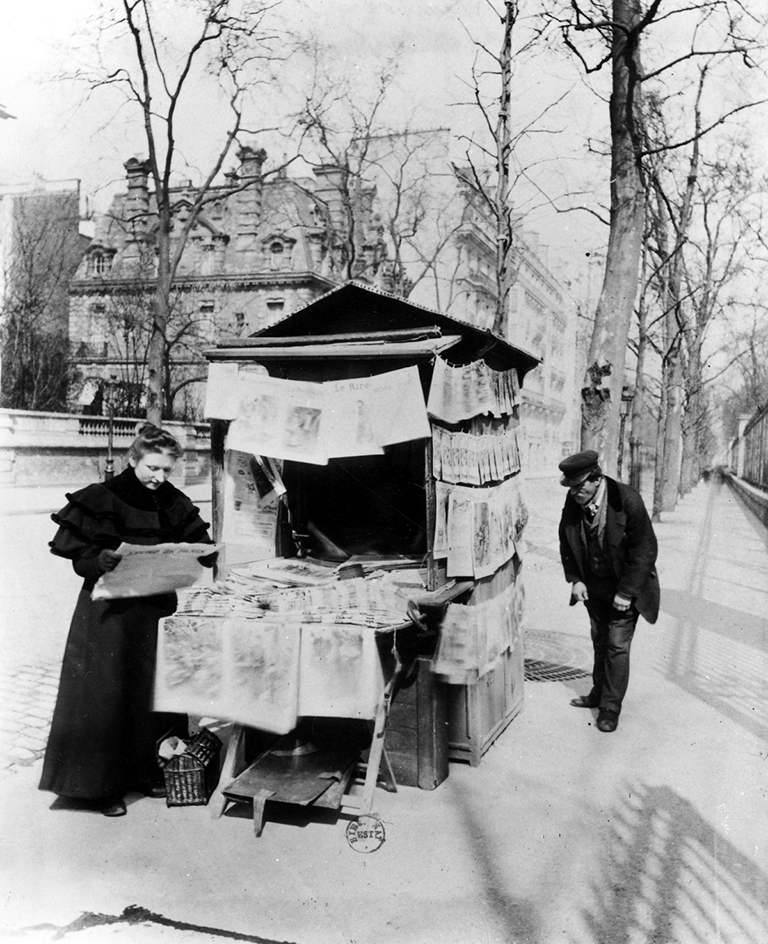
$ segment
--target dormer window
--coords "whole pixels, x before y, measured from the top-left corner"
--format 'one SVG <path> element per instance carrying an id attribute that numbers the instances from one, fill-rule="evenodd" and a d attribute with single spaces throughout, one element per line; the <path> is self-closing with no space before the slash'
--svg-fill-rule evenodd
<path id="1" fill-rule="evenodd" d="M 108 273 L 111 267 L 111 259 L 105 252 L 94 252 L 91 258 L 91 270 L 94 275 L 102 276 Z"/>
<path id="2" fill-rule="evenodd" d="M 269 247 L 270 259 L 270 266 L 272 270 L 278 270 L 283 267 L 284 253 L 284 247 L 282 243 L 278 241 L 273 241 Z"/>

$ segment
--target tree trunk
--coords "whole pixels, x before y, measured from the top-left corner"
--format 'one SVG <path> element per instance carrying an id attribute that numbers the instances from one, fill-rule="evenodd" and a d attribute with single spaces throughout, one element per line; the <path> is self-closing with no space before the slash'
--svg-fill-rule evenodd
<path id="1" fill-rule="evenodd" d="M 501 91 L 495 136 L 496 150 L 497 188 L 495 198 L 496 231 L 496 279 L 497 293 L 493 332 L 504 338 L 507 328 L 507 310 L 512 278 L 510 264 L 512 250 L 509 199 L 509 161 L 511 146 L 510 124 L 511 92 L 511 48 L 512 32 L 517 13 L 517 4 L 511 0 L 505 0 L 504 35 L 500 56 L 501 78 Z"/>
<path id="2" fill-rule="evenodd" d="M 667 386 L 662 377 L 659 412 L 659 421 L 657 426 L 654 473 L 654 484 L 652 518 L 653 522 L 660 522 L 662 502 L 662 489 L 664 461 L 664 419 L 667 413 Z"/>
<path id="3" fill-rule="evenodd" d="M 686 403 L 686 416 L 682 427 L 683 445 L 682 465 L 680 487 L 681 494 L 685 495 L 692 490 L 699 480 L 702 468 L 704 432 L 704 424 L 706 420 L 706 413 L 702 399 L 702 375 L 700 339 L 693 337 L 688 340 L 688 369 L 686 373 L 687 392 Z"/>
<path id="4" fill-rule="evenodd" d="M 639 100 L 637 77 L 640 67 L 639 37 L 634 29 L 642 15 L 639 0 L 613 0 L 613 58 L 610 115 L 612 143 L 611 154 L 611 198 L 610 231 L 604 280 L 597 307 L 582 395 L 582 448 L 594 448 L 601 454 L 603 469 L 615 476 L 618 459 L 620 415 L 619 408 L 623 383 L 627 342 L 637 293 L 645 213 L 644 184 L 641 174 L 637 121 Z"/>
<path id="5" fill-rule="evenodd" d="M 682 443 L 682 414 L 684 377 L 680 345 L 680 338 L 672 344 L 668 357 L 668 363 L 664 375 L 664 383 L 666 387 L 666 410 L 662 417 L 663 441 L 660 499 L 660 512 L 675 510 L 679 495 Z"/>
<path id="6" fill-rule="evenodd" d="M 645 305 L 641 303 L 638 314 L 638 330 L 639 334 L 634 395 L 632 403 L 631 423 L 629 437 L 630 460 L 628 480 L 631 485 L 639 491 L 642 485 L 642 425 L 645 415 L 645 365 L 648 348 L 647 321 L 647 311 Z"/>
<path id="7" fill-rule="evenodd" d="M 157 276 L 156 289 L 152 302 L 152 327 L 148 350 L 147 420 L 157 426 L 161 426 L 164 412 L 164 370 L 167 326 L 169 317 L 171 284 L 170 245 L 170 211 L 165 207 L 160 207 L 157 243 Z"/>

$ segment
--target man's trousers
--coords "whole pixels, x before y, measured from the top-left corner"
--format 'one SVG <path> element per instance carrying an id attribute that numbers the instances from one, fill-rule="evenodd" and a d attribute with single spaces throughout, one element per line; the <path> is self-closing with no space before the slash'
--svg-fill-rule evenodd
<path id="1" fill-rule="evenodd" d="M 630 648 L 639 614 L 633 602 L 627 611 L 618 611 L 613 605 L 614 591 L 608 596 L 597 588 L 588 586 L 589 599 L 585 602 L 590 618 L 594 657 L 592 694 L 599 699 L 599 708 L 610 710 L 620 714 L 623 700 L 628 687 L 630 668 Z"/>

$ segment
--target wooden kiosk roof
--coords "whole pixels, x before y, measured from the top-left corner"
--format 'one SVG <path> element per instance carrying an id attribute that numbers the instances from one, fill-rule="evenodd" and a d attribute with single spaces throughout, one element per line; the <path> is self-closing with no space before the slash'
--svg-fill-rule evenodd
<path id="1" fill-rule="evenodd" d="M 532 354 L 515 347 L 492 333 L 453 316 L 413 303 L 395 295 L 352 281 L 333 289 L 262 331 L 247 338 L 221 339 L 216 348 L 205 351 L 205 356 L 212 361 L 305 361 L 337 359 L 402 359 L 413 362 L 450 350 L 450 360 L 459 365 L 482 357 L 493 370 L 517 368 L 520 380 L 541 361 Z"/>

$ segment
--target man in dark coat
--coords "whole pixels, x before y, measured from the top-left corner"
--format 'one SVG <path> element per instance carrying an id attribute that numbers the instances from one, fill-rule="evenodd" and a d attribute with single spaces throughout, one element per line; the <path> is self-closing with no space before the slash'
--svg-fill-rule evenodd
<path id="1" fill-rule="evenodd" d="M 652 624 L 658 617 L 660 594 L 658 579 L 654 568 L 657 555 L 657 542 L 650 519 L 640 494 L 634 489 L 603 475 L 596 452 L 588 450 L 566 458 L 560 464 L 561 482 L 568 490 L 559 528 L 560 552 L 566 580 L 572 584 L 570 604 L 584 602 L 590 617 L 594 657 L 592 689 L 588 695 L 572 699 L 571 704 L 576 707 L 598 708 L 597 726 L 600 731 L 611 732 L 616 729 L 629 679 L 630 648 L 639 614 Z"/>

